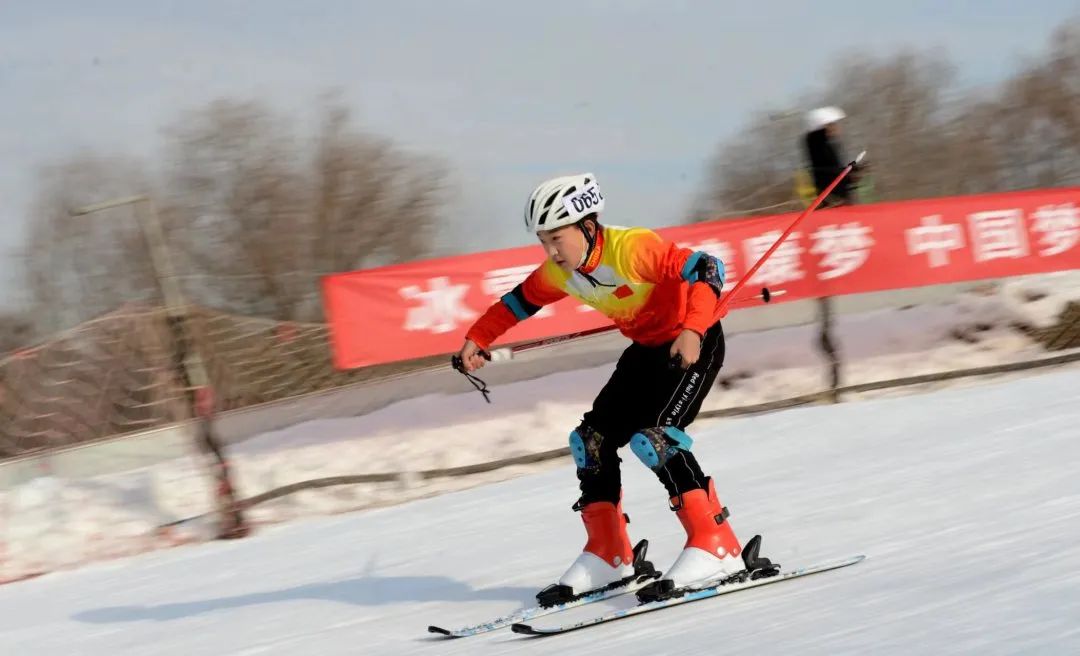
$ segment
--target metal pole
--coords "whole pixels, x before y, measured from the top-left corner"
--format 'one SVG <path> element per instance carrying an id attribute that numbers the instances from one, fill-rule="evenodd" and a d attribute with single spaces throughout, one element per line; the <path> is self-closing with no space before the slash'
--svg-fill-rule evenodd
<path id="1" fill-rule="evenodd" d="M 248 530 L 236 499 L 228 464 L 213 427 L 214 399 L 209 377 L 198 349 L 194 347 L 187 314 L 187 303 L 177 279 L 156 206 L 151 197 L 142 195 L 115 199 L 79 208 L 70 213 L 74 216 L 81 216 L 108 209 L 129 205 L 146 204 L 146 212 L 134 211 L 148 247 L 155 274 L 166 307 L 167 319 L 176 347 L 177 370 L 182 379 L 192 416 L 199 419 L 198 445 L 200 450 L 213 459 L 214 477 L 218 487 L 217 493 L 222 505 L 218 538 L 238 538 L 247 534 Z"/>
<path id="2" fill-rule="evenodd" d="M 146 212 L 136 212 L 150 249 L 151 258 L 159 281 L 169 318 L 178 326 L 183 345 L 182 356 L 182 365 L 190 386 L 197 395 L 210 393 L 210 381 L 198 349 L 191 347 L 193 340 L 188 328 L 187 303 L 178 281 L 155 204 L 150 197 L 141 197 L 147 208 Z M 203 408 L 198 414 L 206 414 L 207 410 Z M 199 399 L 201 403 L 208 399 Z"/>

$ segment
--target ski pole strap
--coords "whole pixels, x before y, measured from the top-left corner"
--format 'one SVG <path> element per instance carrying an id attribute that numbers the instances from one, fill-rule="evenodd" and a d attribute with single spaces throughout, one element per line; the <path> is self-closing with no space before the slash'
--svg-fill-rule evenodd
<path id="1" fill-rule="evenodd" d="M 459 356 L 456 355 L 451 357 L 451 363 L 453 368 L 465 376 L 466 378 L 474 387 L 478 391 L 482 394 L 486 402 L 490 404 L 490 392 L 486 382 L 480 379 L 466 370 L 463 361 Z M 484 353 L 485 358 L 490 359 L 490 355 Z"/>

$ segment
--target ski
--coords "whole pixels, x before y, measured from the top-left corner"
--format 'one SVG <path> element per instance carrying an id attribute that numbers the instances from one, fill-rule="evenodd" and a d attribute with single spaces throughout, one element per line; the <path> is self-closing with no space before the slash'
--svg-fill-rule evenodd
<path id="1" fill-rule="evenodd" d="M 558 626 L 539 627 L 519 622 L 512 623 L 511 628 L 514 633 L 536 636 L 556 635 L 649 612 L 770 584 L 837 569 L 856 564 L 865 559 L 865 555 L 856 555 L 850 557 L 821 563 L 780 573 L 775 576 L 742 582 L 722 583 L 709 587 L 687 591 L 681 596 L 654 602 L 644 603 L 613 611 L 577 622 Z"/>
<path id="2" fill-rule="evenodd" d="M 654 577 L 642 577 L 625 586 L 609 590 L 593 592 L 573 601 L 546 607 L 542 606 L 534 606 L 521 609 L 513 613 L 480 624 L 454 629 L 448 629 L 432 625 L 428 627 L 428 632 L 445 636 L 449 638 L 458 638 L 471 636 L 492 631 L 521 622 L 561 612 L 589 604 L 606 600 L 626 594 L 635 592 L 652 581 Z"/>
<path id="3" fill-rule="evenodd" d="M 493 631 L 520 622 L 561 612 L 589 604 L 606 600 L 637 591 L 660 577 L 660 573 L 646 559 L 648 540 L 641 540 L 634 548 L 634 564 L 635 574 L 609 586 L 560 603 L 527 607 L 505 616 L 476 625 L 454 629 L 448 629 L 433 625 L 428 626 L 428 632 L 451 638 L 460 638 Z M 550 590 L 559 586 L 549 586 Z"/>

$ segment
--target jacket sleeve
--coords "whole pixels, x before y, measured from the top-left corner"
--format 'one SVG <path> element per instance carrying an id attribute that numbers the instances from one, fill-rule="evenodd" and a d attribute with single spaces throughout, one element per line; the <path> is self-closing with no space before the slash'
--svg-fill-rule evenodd
<path id="1" fill-rule="evenodd" d="M 664 240 L 654 232 L 643 229 L 632 236 L 633 242 L 624 255 L 625 270 L 641 281 L 657 283 L 674 280 L 681 280 L 689 283 L 686 315 L 683 322 L 683 327 L 703 335 L 715 321 L 717 306 L 725 280 L 725 272 L 723 262 L 708 253 L 683 248 Z"/>
<path id="2" fill-rule="evenodd" d="M 531 273 L 527 278 L 490 307 L 473 325 L 466 334 L 466 338 L 477 344 L 481 349 L 490 350 L 491 344 L 517 323 L 535 314 L 544 306 L 556 302 L 568 294 L 559 286 L 548 267 L 555 265 L 546 262 Z"/>

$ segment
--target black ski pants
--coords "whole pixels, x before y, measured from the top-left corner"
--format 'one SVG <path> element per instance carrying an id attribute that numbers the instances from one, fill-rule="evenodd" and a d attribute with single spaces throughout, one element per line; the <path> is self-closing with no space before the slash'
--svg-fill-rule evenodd
<path id="1" fill-rule="evenodd" d="M 672 366 L 670 355 L 671 342 L 657 346 L 649 346 L 633 343 L 623 352 L 610 379 L 601 390 L 577 431 L 584 443 L 589 456 L 585 467 L 578 467 L 581 494 L 577 508 L 596 501 L 619 502 L 621 494 L 620 460 L 617 451 L 628 444 L 634 434 L 649 428 L 672 426 L 683 430 L 694 420 L 723 363 L 725 352 L 724 334 L 718 321 L 704 334 L 699 360 L 687 369 Z M 656 473 L 672 498 L 694 489 L 705 489 L 708 481 L 691 451 L 678 450 Z"/>

